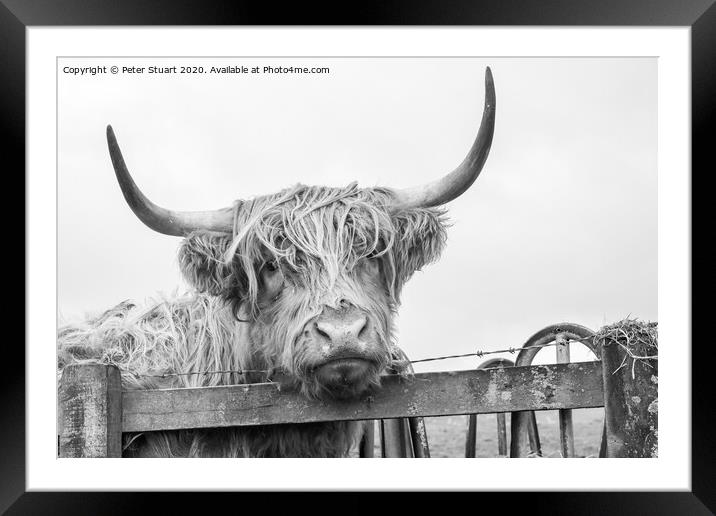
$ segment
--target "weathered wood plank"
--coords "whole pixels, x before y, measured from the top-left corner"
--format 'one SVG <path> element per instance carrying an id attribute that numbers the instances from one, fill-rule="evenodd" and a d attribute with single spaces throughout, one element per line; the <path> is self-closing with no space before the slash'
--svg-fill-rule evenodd
<path id="1" fill-rule="evenodd" d="M 309 400 L 297 393 L 281 391 L 279 384 L 268 384 L 159 390 L 127 391 L 123 392 L 123 432 L 132 432 L 180 429 L 345 420 L 385 419 L 420 416 L 439 416 L 460 414 L 510 412 L 517 410 L 548 410 L 603 406 L 603 386 L 600 362 L 581 363 L 418 374 L 409 380 L 393 376 L 384 378 L 382 388 L 372 395 L 359 400 L 330 402 Z"/>
<path id="2" fill-rule="evenodd" d="M 116 367 L 99 364 L 75 364 L 64 367 L 59 389 L 59 457 L 120 457 L 122 444 L 121 412 L 122 395 L 120 373 Z"/>

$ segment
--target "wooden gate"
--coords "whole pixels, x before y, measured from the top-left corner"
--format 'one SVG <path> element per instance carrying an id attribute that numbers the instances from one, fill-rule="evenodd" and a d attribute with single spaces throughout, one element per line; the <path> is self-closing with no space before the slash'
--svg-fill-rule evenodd
<path id="1" fill-rule="evenodd" d="M 515 367 L 415 374 L 408 378 L 397 375 L 386 376 L 379 391 L 357 400 L 325 401 L 309 400 L 297 393 L 284 390 L 276 383 L 149 390 L 122 390 L 120 372 L 115 366 L 100 364 L 75 364 L 64 367 L 59 390 L 58 448 L 60 457 L 121 457 L 123 433 L 187 429 L 354 420 L 381 420 L 383 456 L 430 456 L 414 446 L 411 454 L 399 441 L 412 424 L 413 435 L 419 435 L 421 417 L 469 414 L 512 413 L 512 456 L 524 456 L 520 444 L 525 426 L 515 422 L 515 414 L 527 416 L 533 411 L 605 407 L 605 457 L 652 457 L 657 452 L 652 437 L 656 429 L 656 415 L 652 409 L 657 398 L 656 363 L 624 365 L 630 358 L 621 345 L 603 345 L 599 361 L 548 365 L 521 365 L 519 355 Z"/>

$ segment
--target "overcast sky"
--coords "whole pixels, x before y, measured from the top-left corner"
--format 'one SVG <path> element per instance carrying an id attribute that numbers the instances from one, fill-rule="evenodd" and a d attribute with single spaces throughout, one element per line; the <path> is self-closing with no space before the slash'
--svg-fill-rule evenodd
<path id="1" fill-rule="evenodd" d="M 465 157 L 479 126 L 484 98 L 484 69 L 490 65 L 495 79 L 497 101 L 495 138 L 483 172 L 470 190 L 447 206 L 453 223 L 442 259 L 415 275 L 405 288 L 399 320 L 399 343 L 412 359 L 521 346 L 530 335 L 550 324 L 569 320 L 595 329 L 630 315 L 647 320 L 657 319 L 657 61 L 651 58 L 586 59 L 436 58 L 271 59 L 267 58 L 117 59 L 60 59 L 58 103 L 58 309 L 61 320 L 73 320 L 85 313 L 103 310 L 125 299 L 146 300 L 158 293 L 186 290 L 175 260 L 179 239 L 152 232 L 131 213 L 117 185 L 107 151 L 105 126 L 112 123 L 129 168 L 141 189 L 157 204 L 179 210 L 203 210 L 227 206 L 234 200 L 273 192 L 295 183 L 403 187 L 430 181 L 453 169 Z M 151 75 L 137 74 L 77 76 L 61 73 L 65 66 L 115 65 L 122 66 L 328 66 L 330 74 Z M 472 368 L 485 359 L 456 359 L 417 365 L 418 371 Z M 554 352 L 547 349 L 541 361 L 552 361 Z"/>

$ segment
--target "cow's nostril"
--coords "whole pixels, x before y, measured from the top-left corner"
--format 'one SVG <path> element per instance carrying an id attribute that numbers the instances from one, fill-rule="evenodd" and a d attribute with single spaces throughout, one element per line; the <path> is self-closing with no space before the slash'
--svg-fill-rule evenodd
<path id="1" fill-rule="evenodd" d="M 323 338 L 329 341 L 331 340 L 331 337 L 324 327 L 322 328 L 320 323 L 316 323 L 315 325 L 315 329 L 318 334 Z"/>
<path id="2" fill-rule="evenodd" d="M 347 344 L 366 337 L 366 333 L 370 326 L 368 318 L 365 314 L 357 314 L 344 314 L 337 317 L 325 318 L 318 319 L 313 326 L 316 337 L 333 345 L 338 345 Z"/>
<path id="3" fill-rule="evenodd" d="M 359 339 L 365 337 L 368 327 L 368 320 L 366 316 L 358 333 L 358 337 Z"/>

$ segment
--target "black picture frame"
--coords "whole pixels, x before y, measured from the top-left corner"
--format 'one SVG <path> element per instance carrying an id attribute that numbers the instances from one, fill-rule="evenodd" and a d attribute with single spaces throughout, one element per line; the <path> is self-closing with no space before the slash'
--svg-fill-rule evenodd
<path id="1" fill-rule="evenodd" d="M 280 8 L 272 3 L 187 0 L 111 1 L 0 0 L 0 62 L 3 78 L 0 82 L 3 155 L 6 176 L 19 177 L 25 166 L 25 29 L 32 26 L 151 25 L 458 25 L 611 26 L 682 26 L 691 28 L 692 75 L 692 193 L 704 192 L 708 189 L 696 187 L 715 170 L 712 153 L 716 108 L 716 7 L 713 0 L 609 0 L 605 1 L 573 0 L 405 1 L 338 3 L 328 5 L 296 3 Z M 541 514 L 710 514 L 716 510 L 716 439 L 711 438 L 711 421 L 714 405 L 709 384 L 708 339 L 693 338 L 692 357 L 704 357 L 692 361 L 692 488 L 691 492 L 491 493 L 472 493 L 467 508 L 488 507 L 494 503 Z M 25 353 L 22 345 L 5 345 L 3 356 L 12 367 L 0 375 L 1 422 L 0 427 L 0 511 L 9 514 L 122 514 L 150 507 L 148 498 L 159 498 L 163 513 L 193 510 L 185 493 L 143 494 L 122 492 L 106 493 L 25 493 Z M 216 504 L 241 502 L 237 508 L 258 504 L 268 511 L 266 499 L 252 499 L 245 493 L 227 494 L 207 493 L 212 502 L 199 502 L 207 512 Z M 367 501 L 359 492 L 345 495 L 340 503 L 344 507 L 364 507 Z M 698 226 L 711 218 L 692 209 L 693 235 L 699 235 Z M 703 321 L 706 315 L 702 307 L 692 302 L 692 320 Z M 711 287 L 709 280 L 692 285 L 692 295 Z M 692 275 L 707 265 L 704 259 L 692 261 Z M 422 497 L 414 492 L 409 499 L 420 504 Z M 391 510 L 410 510 L 404 504 Z M 700 241 L 693 239 L 692 254 Z"/>

